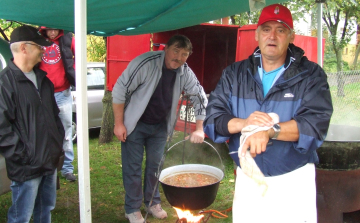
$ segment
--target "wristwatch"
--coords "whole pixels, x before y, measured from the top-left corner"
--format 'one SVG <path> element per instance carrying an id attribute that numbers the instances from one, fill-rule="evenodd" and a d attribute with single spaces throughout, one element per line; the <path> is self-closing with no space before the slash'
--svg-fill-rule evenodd
<path id="1" fill-rule="evenodd" d="M 272 128 L 273 128 L 274 132 L 275 132 L 272 138 L 273 139 L 277 139 L 278 136 L 281 130 L 281 128 L 279 124 L 274 124 Z"/>

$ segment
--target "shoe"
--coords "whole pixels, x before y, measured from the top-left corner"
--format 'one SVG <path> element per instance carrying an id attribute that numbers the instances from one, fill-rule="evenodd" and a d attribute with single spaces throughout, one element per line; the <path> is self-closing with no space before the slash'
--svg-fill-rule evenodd
<path id="1" fill-rule="evenodd" d="M 62 175 L 66 180 L 72 182 L 76 181 L 77 178 L 76 177 L 73 173 L 69 173 Z"/>
<path id="2" fill-rule="evenodd" d="M 125 217 L 129 220 L 130 223 L 144 223 L 144 219 L 140 211 L 137 211 L 129 214 L 125 213 Z"/>
<path id="3" fill-rule="evenodd" d="M 162 209 L 160 204 L 157 204 L 150 207 L 151 208 L 145 207 L 145 209 L 148 213 L 153 215 L 155 218 L 162 219 L 167 218 L 167 213 Z"/>

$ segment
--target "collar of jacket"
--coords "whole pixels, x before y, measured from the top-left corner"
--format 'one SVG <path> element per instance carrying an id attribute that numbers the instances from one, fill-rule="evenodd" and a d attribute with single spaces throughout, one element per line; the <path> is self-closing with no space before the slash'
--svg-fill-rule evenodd
<path id="1" fill-rule="evenodd" d="M 297 73 L 296 71 L 298 68 L 302 59 L 304 54 L 304 50 L 298 47 L 291 43 L 290 43 L 287 50 L 287 55 L 285 60 L 285 64 L 284 66 L 286 70 L 284 72 L 283 76 L 285 80 L 286 80 L 292 77 Z M 257 69 L 262 66 L 261 61 L 261 52 L 259 48 L 260 47 L 257 47 L 252 55 L 249 57 L 252 68 L 253 74 L 257 74 Z"/>
<path id="2" fill-rule="evenodd" d="M 9 68 L 13 71 L 14 78 L 18 81 L 25 81 L 29 80 L 19 68 L 14 64 L 13 59 L 11 59 L 9 65 L 8 64 Z M 42 80 L 46 75 L 47 74 L 43 71 L 37 68 L 37 66 L 35 66 L 34 65 L 33 70 L 36 75 L 38 80 Z"/>

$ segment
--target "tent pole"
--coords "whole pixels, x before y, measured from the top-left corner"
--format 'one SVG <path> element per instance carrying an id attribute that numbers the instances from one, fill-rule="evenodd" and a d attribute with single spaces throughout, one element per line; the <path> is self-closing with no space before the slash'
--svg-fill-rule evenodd
<path id="1" fill-rule="evenodd" d="M 92 223 L 91 206 L 90 183 L 89 160 L 89 145 L 88 122 L 87 81 L 86 77 L 87 71 L 87 58 L 86 51 L 87 41 L 86 37 L 87 31 L 87 0 L 75 0 L 74 4 L 75 30 L 75 48 L 76 78 L 77 86 L 76 84 L 77 104 L 76 108 L 77 134 L 78 169 L 79 198 L 80 206 L 80 222 L 85 223 Z"/>
<path id="2" fill-rule="evenodd" d="M 322 37 L 322 13 L 323 15 L 322 3 L 321 1 L 317 1 L 317 9 L 318 11 L 317 16 L 318 14 L 317 21 L 317 43 L 318 47 L 317 52 L 317 59 L 319 66 L 323 67 L 323 47 L 322 42 L 323 44 Z"/>

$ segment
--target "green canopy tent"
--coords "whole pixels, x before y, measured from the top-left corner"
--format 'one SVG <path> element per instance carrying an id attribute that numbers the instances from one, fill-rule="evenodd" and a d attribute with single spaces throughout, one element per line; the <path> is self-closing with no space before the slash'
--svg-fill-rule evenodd
<path id="1" fill-rule="evenodd" d="M 158 32 L 172 30 L 195 25 L 205 22 L 244 12 L 249 11 L 249 2 L 259 9 L 266 5 L 285 1 L 283 0 L 197 0 L 87 0 L 87 34 L 92 34 L 102 36 L 109 36 L 118 34 L 125 35 L 133 35 Z M 75 31 L 74 21 L 77 10 L 74 11 L 74 0 L 53 1 L 35 0 L 31 1 L 25 0 L 2 0 L 0 10 L 0 18 L 9 20 L 20 21 L 26 23 L 62 29 L 70 31 Z"/>
<path id="2" fill-rule="evenodd" d="M 76 33 L 76 64 L 77 94 L 78 98 L 77 113 L 78 137 L 77 141 L 78 155 L 78 160 L 80 211 L 80 222 L 91 222 L 91 206 L 89 160 L 88 123 L 86 76 L 82 75 L 86 73 L 86 33 L 100 36 L 123 35 L 133 35 L 166 31 L 195 25 L 228 16 L 248 11 L 252 8 L 259 9 L 267 5 L 282 2 L 286 0 L 87 0 L 65 0 L 59 1 L 49 0 L 1 0 L 0 18 L 36 25 L 62 29 Z"/>

